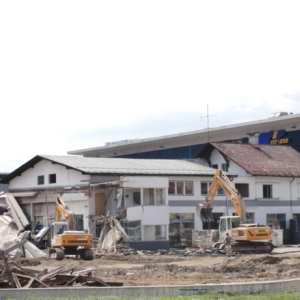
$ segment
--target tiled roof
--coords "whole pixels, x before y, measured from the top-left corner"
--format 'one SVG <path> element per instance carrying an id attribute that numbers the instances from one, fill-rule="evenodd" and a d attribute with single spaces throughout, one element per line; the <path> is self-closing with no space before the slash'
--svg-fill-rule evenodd
<path id="1" fill-rule="evenodd" d="M 173 175 L 206 175 L 213 176 L 215 173 L 215 169 L 201 165 L 192 161 L 185 160 L 159 159 L 137 159 L 115 158 L 96 158 L 72 156 L 61 156 L 39 155 L 41 157 L 49 160 L 78 170 L 90 174 L 112 173 L 113 174 L 134 174 Z"/>
<path id="2" fill-rule="evenodd" d="M 272 176 L 295 177 L 300 177 L 300 153 L 289 146 L 280 146 L 260 145 L 244 144 L 222 143 L 210 143 L 213 146 L 243 168 L 249 173 L 255 176 Z"/>

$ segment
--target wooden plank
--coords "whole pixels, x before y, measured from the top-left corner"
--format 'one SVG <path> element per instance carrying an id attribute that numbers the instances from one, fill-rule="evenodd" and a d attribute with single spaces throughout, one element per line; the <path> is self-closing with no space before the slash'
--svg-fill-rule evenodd
<path id="1" fill-rule="evenodd" d="M 22 288 L 22 287 L 20 283 L 16 274 L 12 274 L 15 282 L 16 283 L 16 287 L 19 289 Z"/>
<path id="2" fill-rule="evenodd" d="M 31 278 L 27 284 L 28 285 L 23 286 L 23 288 L 30 288 L 35 279 L 36 278 Z"/>
<path id="3" fill-rule="evenodd" d="M 103 193 L 96 193 L 95 196 L 95 209 L 96 215 L 105 215 L 106 208 L 105 207 L 105 194 Z"/>
<path id="4" fill-rule="evenodd" d="M 55 269 L 39 277 L 39 280 L 44 281 L 44 280 L 50 278 L 48 277 L 52 277 L 59 273 L 59 270 L 60 272 L 63 268 L 61 267 L 56 269 Z"/>
<path id="5" fill-rule="evenodd" d="M 44 287 L 48 287 L 50 286 L 46 284 L 36 278 L 24 275 L 20 274 L 17 276 L 23 278 L 32 279 L 33 278 L 34 280 L 35 281 L 44 286 Z"/>
<path id="6" fill-rule="evenodd" d="M 5 254 L 3 250 L 0 251 L 0 252 L 2 259 L 3 259 L 6 271 L 7 274 L 11 283 L 12 288 L 16 288 L 16 282 L 15 284 L 14 279 L 10 270 L 10 268 L 8 262 L 7 262 Z"/>
<path id="7" fill-rule="evenodd" d="M 67 286 L 71 284 L 77 280 L 77 278 L 81 275 L 78 275 L 74 276 L 74 278 L 67 282 L 64 286 Z"/>
<path id="8" fill-rule="evenodd" d="M 88 281 L 92 282 L 96 282 L 102 285 L 102 286 L 109 287 L 109 285 L 105 282 L 98 278 L 89 276 L 78 276 L 77 281 L 80 282 L 88 282 Z M 70 275 L 58 275 L 57 274 L 56 279 L 65 279 L 65 281 L 67 281 L 71 280 L 74 276 Z"/>

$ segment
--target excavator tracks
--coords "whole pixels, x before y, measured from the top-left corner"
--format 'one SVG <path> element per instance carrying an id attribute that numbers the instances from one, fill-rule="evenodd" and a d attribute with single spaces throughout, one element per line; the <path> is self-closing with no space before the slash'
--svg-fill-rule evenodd
<path id="1" fill-rule="evenodd" d="M 267 242 L 237 242 L 232 245 L 232 250 L 233 252 L 252 253 L 269 253 L 273 251 L 274 247 L 273 243 Z M 222 243 L 217 243 L 214 245 L 214 249 L 225 251 L 225 245 Z"/>

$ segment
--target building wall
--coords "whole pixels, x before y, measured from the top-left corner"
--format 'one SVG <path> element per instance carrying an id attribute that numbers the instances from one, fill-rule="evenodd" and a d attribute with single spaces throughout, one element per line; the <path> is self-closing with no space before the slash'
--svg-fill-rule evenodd
<path id="1" fill-rule="evenodd" d="M 232 161 L 230 159 L 228 173 L 239 175 L 233 181 L 234 185 L 238 183 L 247 183 L 249 186 L 249 196 L 244 198 L 246 205 L 246 211 L 249 213 L 254 213 L 254 221 L 263 224 L 268 224 L 267 215 L 285 215 L 285 223 L 286 229 L 289 229 L 289 220 L 294 218 L 296 215 L 300 215 L 300 203 L 299 199 L 300 195 L 300 189 L 299 191 L 300 182 L 300 178 L 264 176 L 253 176 L 245 172 L 245 170 Z M 212 211 L 231 215 L 236 212 L 230 200 L 223 203 L 214 202 L 214 210 Z M 226 163 L 223 157 L 217 150 L 213 150 L 211 157 L 212 164 L 218 164 L 219 169 L 222 163 Z M 272 198 L 263 198 L 263 185 L 272 185 Z"/>
<path id="2" fill-rule="evenodd" d="M 197 143 L 195 139 L 189 139 L 190 145 L 181 146 L 179 142 L 178 145 L 168 149 L 162 149 L 147 151 L 142 151 L 145 147 L 141 148 L 137 148 L 135 153 L 120 155 L 114 155 L 114 157 L 130 158 L 143 159 L 191 159 L 195 158 L 198 152 L 206 145 L 207 139 L 201 143 Z M 242 143 L 248 143 L 249 141 L 248 137 L 243 136 L 248 131 L 244 130 L 243 132 L 227 134 L 224 129 L 221 134 L 217 134 L 213 136 L 211 136 L 210 141 L 217 142 L 231 142 L 238 139 Z M 284 137 L 288 139 L 289 141 L 287 145 L 289 145 L 297 151 L 300 152 L 300 130 L 296 130 L 292 131 L 285 131 Z M 160 144 L 166 144 L 164 148 L 168 148 L 168 139 L 160 141 Z M 261 125 L 260 132 L 264 133 L 263 125 Z M 181 141 L 186 144 L 186 139 Z M 84 155 L 87 156 L 94 156 L 92 155 Z M 111 157 L 111 155 L 107 157 Z"/>
<path id="3" fill-rule="evenodd" d="M 20 189 L 37 188 L 44 189 L 48 188 L 67 187 L 73 185 L 83 186 L 88 184 L 82 182 L 82 180 L 86 180 L 90 179 L 90 175 L 82 175 L 81 172 L 72 169 L 68 169 L 61 165 L 57 164 L 53 164 L 49 161 L 43 160 L 38 163 L 32 168 L 25 171 L 22 175 L 17 177 L 10 181 L 9 186 L 9 190 L 16 189 Z M 56 174 L 56 183 L 49 184 L 49 174 Z M 42 175 L 44 176 L 44 184 L 38 186 L 38 176 Z"/>

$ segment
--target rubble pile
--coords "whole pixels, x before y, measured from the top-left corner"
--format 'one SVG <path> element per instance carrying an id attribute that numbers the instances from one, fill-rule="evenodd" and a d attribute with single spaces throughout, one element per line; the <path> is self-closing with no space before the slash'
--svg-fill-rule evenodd
<path id="1" fill-rule="evenodd" d="M 1 257 L 4 263 L 2 266 L 0 263 L 0 270 L 1 274 L 0 279 L 0 288 L 16 288 L 20 289 L 25 288 L 40 288 L 63 287 L 69 286 L 76 287 L 89 286 L 100 287 L 123 286 L 123 283 L 119 282 L 106 282 L 96 277 L 92 276 L 92 269 L 83 270 L 75 272 L 73 268 L 68 270 L 61 267 L 50 271 L 46 269 L 40 271 L 24 268 L 13 262 L 8 262 L 6 257 L 4 251 L 0 251 Z"/>
<path id="2" fill-rule="evenodd" d="M 95 255 L 101 256 L 105 253 L 110 252 L 122 252 L 121 248 L 126 247 L 122 244 L 129 241 L 128 237 L 126 233 L 120 223 L 117 217 L 100 216 L 89 216 L 89 224 L 93 223 L 96 224 L 101 225 L 101 231 L 96 248 Z"/>
<path id="3" fill-rule="evenodd" d="M 190 248 L 182 249 L 172 248 L 168 250 L 163 249 L 155 250 L 141 250 L 141 251 L 122 245 L 120 245 L 116 247 L 116 252 L 106 251 L 101 252 L 103 253 L 96 255 L 100 257 L 103 256 L 119 255 L 120 256 L 140 255 L 151 256 L 175 256 L 179 257 L 196 256 L 213 256 L 224 255 L 225 252 L 214 250 L 194 248 Z"/>

